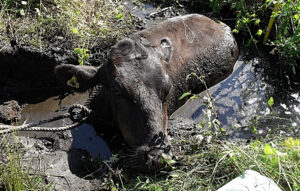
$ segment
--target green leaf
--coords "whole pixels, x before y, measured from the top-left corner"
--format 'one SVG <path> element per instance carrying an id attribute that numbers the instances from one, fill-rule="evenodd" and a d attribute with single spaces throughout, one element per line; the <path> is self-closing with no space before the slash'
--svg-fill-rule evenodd
<path id="1" fill-rule="evenodd" d="M 253 124 L 251 127 L 253 133 L 257 134 L 257 130 L 255 126 Z"/>
<path id="2" fill-rule="evenodd" d="M 176 161 L 171 159 L 167 159 L 166 163 L 167 162 L 170 166 L 171 165 L 176 163 Z"/>
<path id="3" fill-rule="evenodd" d="M 192 77 L 197 77 L 196 73 L 191 73 L 186 76 L 186 80 L 192 79 L 190 78 Z"/>
<path id="4" fill-rule="evenodd" d="M 269 97 L 271 98 L 268 100 L 268 104 L 271 108 L 273 106 L 274 102 L 273 97 Z"/>
<path id="5" fill-rule="evenodd" d="M 178 178 L 179 176 L 179 174 L 171 174 L 170 176 L 173 178 Z"/>
<path id="6" fill-rule="evenodd" d="M 73 34 L 78 34 L 79 33 L 77 29 L 75 28 L 73 28 L 72 31 Z"/>
<path id="7" fill-rule="evenodd" d="M 254 22 L 255 25 L 258 25 L 260 23 L 260 19 L 256 19 Z"/>
<path id="8" fill-rule="evenodd" d="M 283 143 L 287 148 L 292 149 L 292 148 L 296 149 L 300 149 L 300 139 L 295 139 L 291 137 L 290 137 L 286 139 L 285 139 Z"/>
<path id="9" fill-rule="evenodd" d="M 192 94 L 191 92 L 187 92 L 183 94 L 178 100 L 180 100 L 186 97 L 187 96 L 188 96 Z"/>
<path id="10" fill-rule="evenodd" d="M 123 14 L 121 13 L 120 12 L 117 16 L 117 18 L 118 20 L 123 18 Z"/>
<path id="11" fill-rule="evenodd" d="M 250 19 L 248 18 L 244 18 L 243 17 L 242 22 L 245 24 L 250 22 Z"/>
<path id="12" fill-rule="evenodd" d="M 261 36 L 263 32 L 263 30 L 262 29 L 258 29 L 257 33 L 256 34 L 257 36 Z"/>
<path id="13" fill-rule="evenodd" d="M 234 28 L 233 33 L 239 33 L 239 30 L 235 29 Z"/>
<path id="14" fill-rule="evenodd" d="M 74 52 L 78 55 L 82 54 L 82 52 L 81 48 L 76 48 L 75 47 Z"/>
<path id="15" fill-rule="evenodd" d="M 266 144 L 264 147 L 264 153 L 267 155 L 272 155 L 276 154 L 276 149 L 272 148 L 269 144 Z"/>
<path id="16" fill-rule="evenodd" d="M 188 99 L 192 99 L 190 100 L 194 99 L 198 99 L 199 98 L 198 95 L 195 94 L 193 95 Z"/>

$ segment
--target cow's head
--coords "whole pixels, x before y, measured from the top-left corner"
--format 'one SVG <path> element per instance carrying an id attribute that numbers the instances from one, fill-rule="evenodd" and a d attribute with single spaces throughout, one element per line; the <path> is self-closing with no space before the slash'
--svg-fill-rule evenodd
<path id="1" fill-rule="evenodd" d="M 172 42 L 167 38 L 160 39 L 158 45 L 153 46 L 145 39 L 141 37 L 134 40 L 128 38 L 122 40 L 112 47 L 110 58 L 110 62 L 98 68 L 68 65 L 59 65 L 56 69 L 56 74 L 59 81 L 63 83 L 73 86 L 79 91 L 85 90 L 98 83 L 104 85 L 109 92 L 113 121 L 121 131 L 124 138 L 131 149 L 128 154 L 128 163 L 135 169 L 142 171 L 155 170 L 161 167 L 163 159 L 169 158 L 172 156 L 169 143 L 167 139 L 167 99 L 172 86 L 171 81 L 166 71 L 172 55 Z"/>

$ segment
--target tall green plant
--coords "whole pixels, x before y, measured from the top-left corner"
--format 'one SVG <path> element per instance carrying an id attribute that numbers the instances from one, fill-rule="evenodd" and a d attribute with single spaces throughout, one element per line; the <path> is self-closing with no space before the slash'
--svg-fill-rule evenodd
<path id="1" fill-rule="evenodd" d="M 272 17 L 276 18 L 277 22 L 277 27 L 275 40 L 270 40 L 270 44 L 275 46 L 279 51 L 279 53 L 281 60 L 293 74 L 296 74 L 296 67 L 299 67 L 300 55 L 300 18 L 299 20 L 300 14 L 300 0 L 285 0 L 279 2 L 279 11 L 273 12 Z M 266 0 L 269 2 L 276 3 L 276 1 L 272 0 Z"/>
<path id="2" fill-rule="evenodd" d="M 21 148 L 15 135 L 13 135 L 13 138 L 9 141 L 2 137 L 0 145 L 1 158 L 0 165 L 0 185 L 6 189 L 4 190 L 11 191 L 36 190 L 42 190 L 40 191 L 48 190 L 52 190 L 52 184 L 46 185 L 43 180 L 42 177 L 37 174 L 30 169 L 30 167 L 25 168 L 23 164 L 24 151 L 25 150 Z"/>
<path id="3" fill-rule="evenodd" d="M 275 24 L 268 39 L 268 45 L 274 46 L 273 54 L 278 53 L 280 60 L 281 68 L 285 69 L 286 73 L 292 75 L 296 75 L 296 69 L 300 67 L 299 65 L 300 57 L 300 0 L 272 0 L 258 1 L 236 0 L 210 0 L 210 6 L 213 12 L 217 14 L 222 14 L 221 11 L 225 5 L 230 6 L 231 10 L 236 14 L 236 23 L 233 32 L 238 33 L 242 32 L 244 33 L 248 33 L 249 37 L 246 45 L 248 46 L 252 44 L 263 43 L 261 36 L 272 28 L 268 25 L 268 21 L 275 20 Z M 273 8 L 277 5 L 276 9 Z"/>

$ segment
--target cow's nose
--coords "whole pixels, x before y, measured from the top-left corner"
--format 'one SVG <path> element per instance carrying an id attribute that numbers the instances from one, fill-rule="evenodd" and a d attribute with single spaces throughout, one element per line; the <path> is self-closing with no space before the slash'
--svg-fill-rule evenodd
<path id="1" fill-rule="evenodd" d="M 170 149 L 167 150 L 163 149 L 155 149 L 153 150 L 147 154 L 147 165 L 150 166 L 159 168 L 163 167 L 168 164 L 169 161 L 173 159 L 173 155 Z"/>

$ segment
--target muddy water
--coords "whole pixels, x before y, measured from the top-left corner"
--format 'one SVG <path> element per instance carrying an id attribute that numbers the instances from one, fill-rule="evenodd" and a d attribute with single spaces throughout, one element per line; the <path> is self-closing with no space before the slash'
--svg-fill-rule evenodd
<path id="1" fill-rule="evenodd" d="M 162 21 L 172 17 L 177 16 L 181 14 L 185 14 L 187 12 L 184 10 L 178 10 L 180 9 L 175 10 L 173 7 L 169 7 L 163 8 L 156 7 L 150 3 L 143 3 L 136 0 L 123 0 L 125 7 L 135 16 L 141 20 L 144 24 L 144 26 L 140 26 L 141 29 L 145 28 L 149 28 L 154 25 Z"/>
<path id="2" fill-rule="evenodd" d="M 52 97 L 48 99 L 43 102 L 35 104 L 30 104 L 26 105 L 22 111 L 21 115 L 21 119 L 18 123 L 22 123 L 26 120 L 28 122 L 32 122 L 50 118 L 66 112 L 69 106 L 76 103 L 80 104 L 84 104 L 84 103 L 88 97 L 88 93 L 83 94 L 79 94 L 69 95 L 63 99 L 60 104 L 59 96 Z M 94 157 L 100 157 L 103 159 L 108 159 L 110 156 L 110 151 L 108 147 L 104 141 L 96 133 L 92 125 L 84 124 L 71 130 L 72 139 L 67 139 L 67 143 L 64 143 L 63 149 L 68 150 L 74 148 L 78 148 L 83 149 L 87 151 Z M 60 137 L 61 135 L 57 133 L 49 132 L 38 132 L 24 131 L 19 134 L 26 136 L 38 138 L 52 138 L 57 136 Z M 63 119 L 49 124 L 45 124 L 44 126 L 53 127 L 59 127 L 67 125 L 73 123 L 68 119 Z"/>
<path id="3" fill-rule="evenodd" d="M 281 91 L 266 82 L 268 77 L 265 73 L 263 68 L 261 68 L 266 62 L 259 58 L 255 58 L 247 62 L 241 57 L 240 59 L 235 65 L 233 73 L 226 79 L 214 86 L 208 89 L 208 91 L 212 98 L 219 118 L 218 118 L 221 123 L 221 127 L 226 129 L 228 134 L 233 138 L 250 138 L 254 135 L 265 135 L 269 133 L 281 133 L 290 136 L 299 136 L 300 118 L 300 99 L 299 92 Z M 181 117 L 192 120 L 196 123 L 200 123 L 207 124 L 208 121 L 206 99 L 207 101 L 208 95 L 205 91 L 199 94 L 199 99 L 190 100 L 176 111 L 172 114 L 171 118 Z M 275 104 L 270 107 L 268 101 L 272 96 Z M 252 123 L 253 124 L 252 128 L 248 125 Z M 254 123 L 253 123 L 258 118 L 261 118 Z M 256 133 L 253 127 L 256 127 Z M 235 131 L 240 128 L 238 132 Z"/>

